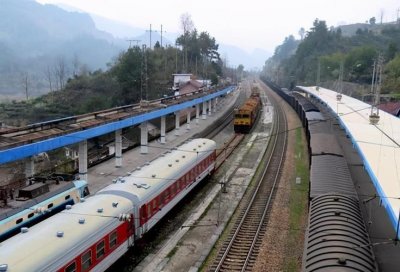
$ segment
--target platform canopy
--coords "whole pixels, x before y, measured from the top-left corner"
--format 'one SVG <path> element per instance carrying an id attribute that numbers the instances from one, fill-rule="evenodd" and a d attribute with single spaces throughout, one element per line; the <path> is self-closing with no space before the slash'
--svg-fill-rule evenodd
<path id="1" fill-rule="evenodd" d="M 379 195 L 395 230 L 398 228 L 398 224 L 400 211 L 400 118 L 383 111 L 379 111 L 380 119 L 376 125 L 370 124 L 371 105 L 351 97 L 343 95 L 340 101 L 337 100 L 337 92 L 322 88 L 298 86 L 298 88 L 326 105 L 333 113 L 337 115 L 340 123 L 350 137 L 355 147 L 359 153 Z"/>

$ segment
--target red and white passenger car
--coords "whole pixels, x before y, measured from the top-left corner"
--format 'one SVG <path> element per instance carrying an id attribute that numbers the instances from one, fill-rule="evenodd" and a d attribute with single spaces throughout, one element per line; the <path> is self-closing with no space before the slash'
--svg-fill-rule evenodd
<path id="1" fill-rule="evenodd" d="M 216 145 L 214 141 L 207 139 L 193 139 L 173 150 L 165 153 L 153 161 L 136 169 L 127 176 L 119 178 L 95 195 L 48 219 L 29 229 L 24 229 L 22 233 L 0 243 L 0 271 L 12 272 L 17 271 L 61 271 L 65 272 L 84 271 L 104 271 L 127 251 L 129 247 L 133 245 L 135 240 L 140 238 L 151 228 L 205 177 L 214 170 L 216 157 Z"/>

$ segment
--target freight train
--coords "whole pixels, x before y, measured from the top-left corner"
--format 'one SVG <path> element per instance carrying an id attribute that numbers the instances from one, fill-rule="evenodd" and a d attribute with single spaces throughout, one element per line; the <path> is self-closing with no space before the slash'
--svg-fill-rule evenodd
<path id="1" fill-rule="evenodd" d="M 57 271 L 61 272 L 84 271 L 104 271 L 119 258 L 140 238 L 158 222 L 184 197 L 202 180 L 214 171 L 216 158 L 216 143 L 208 139 L 193 139 L 174 149 L 165 153 L 153 161 L 135 169 L 126 176 L 113 180 L 113 183 L 87 199 L 30 228 L 23 228 L 19 234 L 7 240 L 0 244 L 0 271 Z"/>
<path id="2" fill-rule="evenodd" d="M 324 106 L 319 107 L 301 93 L 301 87 L 296 91 L 284 91 L 273 83 L 265 81 L 271 89 L 284 99 L 297 113 L 305 130 L 309 146 L 310 172 L 310 189 L 309 194 L 310 202 L 308 226 L 305 236 L 302 271 L 308 272 L 315 271 L 363 271 L 376 272 L 377 268 L 370 238 L 363 220 L 360 208 L 360 201 L 357 194 L 344 153 L 332 132 L 331 128 L 329 112 L 321 112 Z"/>
<path id="3" fill-rule="evenodd" d="M 257 87 L 253 87 L 251 95 L 240 108 L 236 109 L 235 108 L 234 125 L 234 131 L 237 133 L 249 133 L 251 129 L 254 125 L 261 107 L 261 102 L 259 89 Z"/>

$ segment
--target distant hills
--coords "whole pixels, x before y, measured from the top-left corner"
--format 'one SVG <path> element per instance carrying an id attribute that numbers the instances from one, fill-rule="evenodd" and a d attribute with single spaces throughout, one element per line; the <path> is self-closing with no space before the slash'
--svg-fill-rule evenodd
<path id="1" fill-rule="evenodd" d="M 36 96 L 50 91 L 50 81 L 54 90 L 58 87 L 60 64 L 63 65 L 64 75 L 64 81 L 80 71 L 93 71 L 97 69 L 107 69 L 107 63 L 111 63 L 118 54 L 129 47 L 128 39 L 142 40 L 138 44 L 146 43 L 149 47 L 149 33 L 142 29 L 96 15 L 87 13 L 68 6 L 43 5 L 32 0 L 0 0 L 0 100 L 7 96 L 11 99 Z M 244 65 L 247 70 L 256 67 L 262 68 L 265 59 L 272 54 L 262 50 L 256 50 L 251 54 L 237 47 L 220 43 L 220 49 L 221 57 L 226 57 L 230 66 Z M 180 34 L 168 32 L 163 36 L 163 45 L 169 44 L 174 45 L 176 37 Z M 161 39 L 159 31 L 152 33 L 152 46 Z"/>
<path id="2" fill-rule="evenodd" d="M 92 19 L 87 13 L 69 12 L 53 5 L 42 5 L 32 0 L 0 0 L 0 94 L 14 94 L 25 90 L 25 78 L 28 77 L 28 85 L 29 95 L 36 95 L 48 90 L 44 74 L 48 68 L 53 71 L 59 61 L 64 62 L 66 76 L 72 75 L 73 62 L 90 70 L 106 68 L 106 63 L 110 62 L 123 48 L 122 43 L 115 39 L 111 34 L 97 29 Z"/>

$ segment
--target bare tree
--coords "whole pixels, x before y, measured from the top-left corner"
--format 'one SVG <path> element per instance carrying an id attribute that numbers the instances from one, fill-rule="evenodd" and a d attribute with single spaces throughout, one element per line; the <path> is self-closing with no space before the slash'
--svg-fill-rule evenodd
<path id="1" fill-rule="evenodd" d="M 21 83 L 25 92 L 26 100 L 30 99 L 29 98 L 29 84 L 30 86 L 29 73 L 26 71 L 21 73 Z"/>
<path id="2" fill-rule="evenodd" d="M 194 29 L 194 24 L 193 22 L 190 14 L 186 12 L 181 15 L 180 18 L 181 27 L 183 31 L 184 42 L 183 43 L 183 70 L 186 71 L 187 65 L 187 39 L 191 31 L 192 32 Z"/>
<path id="3" fill-rule="evenodd" d="M 183 13 L 180 17 L 181 29 L 182 27 L 183 33 L 184 35 L 190 33 L 194 28 L 194 24 L 190 14 L 186 12 L 187 13 Z"/>
<path id="4" fill-rule="evenodd" d="M 49 85 L 49 88 L 50 92 L 53 92 L 53 75 L 52 70 L 51 70 L 49 65 L 47 65 L 45 70 L 44 73 L 46 79 Z"/>
<path id="5" fill-rule="evenodd" d="M 80 62 L 78 57 L 76 53 L 75 52 L 73 57 L 72 64 L 73 70 L 72 72 L 74 77 L 78 76 L 80 66 Z"/>
<path id="6" fill-rule="evenodd" d="M 58 86 L 61 91 L 64 87 L 67 75 L 66 76 L 67 72 L 66 65 L 64 57 L 59 57 L 56 62 L 54 71 L 58 85 Z"/>
<path id="7" fill-rule="evenodd" d="M 301 27 L 298 33 L 300 36 L 301 40 L 305 39 L 304 38 L 305 33 L 305 29 L 302 27 Z"/>

